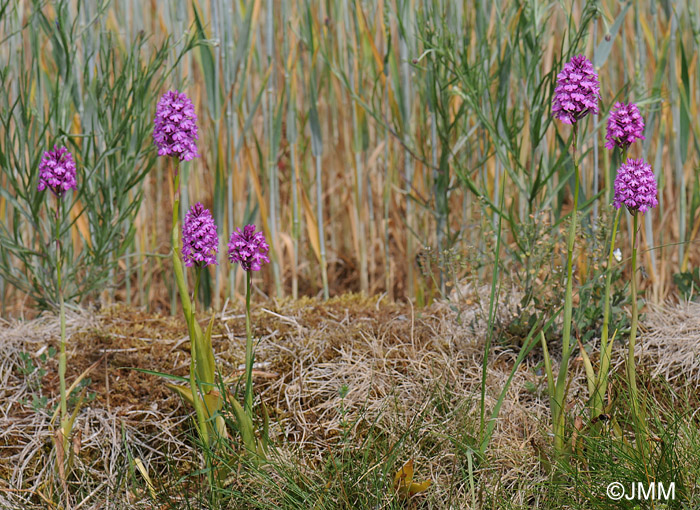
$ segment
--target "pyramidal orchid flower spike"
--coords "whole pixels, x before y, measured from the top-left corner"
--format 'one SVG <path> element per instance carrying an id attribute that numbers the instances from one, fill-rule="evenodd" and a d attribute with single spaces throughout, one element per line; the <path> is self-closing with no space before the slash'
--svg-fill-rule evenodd
<path id="1" fill-rule="evenodd" d="M 633 214 L 638 211 L 642 213 L 658 205 L 657 194 L 657 184 L 656 179 L 650 164 L 646 163 L 643 159 L 630 159 L 619 168 L 614 184 L 614 206 L 618 209 L 624 205 Z"/>
<path id="2" fill-rule="evenodd" d="M 636 104 L 616 102 L 609 116 L 607 126 L 606 140 L 605 148 L 612 150 L 617 146 L 622 149 L 626 149 L 637 140 L 644 140 L 645 138 L 643 134 L 645 126 L 643 118 Z"/>
<path id="3" fill-rule="evenodd" d="M 185 262 L 185 266 L 190 267 L 194 266 L 201 267 L 217 264 L 216 256 L 218 252 L 218 242 L 217 227 L 214 222 L 211 212 L 203 207 L 202 203 L 197 203 L 189 209 L 186 215 L 182 231 L 182 255 Z"/>
<path id="4" fill-rule="evenodd" d="M 584 55 L 579 55 L 572 58 L 558 75 L 552 106 L 552 115 L 567 124 L 574 124 L 590 113 L 597 114 L 600 95 L 600 89 L 598 77 L 591 62 Z"/>
<path id="5" fill-rule="evenodd" d="M 71 189 L 77 189 L 76 174 L 76 167 L 72 156 L 66 147 L 59 147 L 54 146 L 54 150 L 45 152 L 39 167 L 39 178 L 38 191 L 42 191 L 47 188 L 51 190 L 57 197 L 61 197 L 65 192 Z"/>
<path id="6" fill-rule="evenodd" d="M 255 232 L 256 226 L 251 224 L 244 227 L 242 231 L 239 227 L 232 234 L 228 246 L 228 256 L 231 263 L 239 263 L 245 271 L 259 271 L 264 263 L 271 263 L 268 255 L 269 247 L 262 232 Z"/>
<path id="7" fill-rule="evenodd" d="M 197 118 L 192 101 L 184 94 L 176 90 L 166 92 L 161 98 L 158 104 L 154 121 L 153 139 L 160 156 L 175 156 L 181 161 L 190 161 L 199 156 L 196 144 L 198 138 L 196 122 Z"/>
<path id="8" fill-rule="evenodd" d="M 641 159 L 629 159 L 618 170 L 614 185 L 614 205 L 618 210 L 624 205 L 632 215 L 633 221 L 632 235 L 631 280 L 630 286 L 632 315 L 631 319 L 626 368 L 631 405 L 631 411 L 638 449 L 643 458 L 648 458 L 650 452 L 648 438 L 645 398 L 638 388 L 636 381 L 636 371 L 635 350 L 638 321 L 637 264 L 639 215 L 658 205 L 657 194 L 657 183 L 650 164 Z"/>
<path id="9" fill-rule="evenodd" d="M 63 277 L 62 270 L 64 259 L 64 253 L 62 249 L 61 228 L 63 202 L 60 200 L 65 192 L 77 189 L 76 174 L 76 166 L 72 156 L 66 147 L 60 147 L 54 146 L 54 150 L 45 152 L 39 166 L 39 176 L 38 191 L 42 191 L 48 188 L 57 197 L 56 204 L 54 230 L 56 249 L 56 283 L 59 301 L 60 334 L 58 368 L 59 382 L 59 406 L 54 415 L 54 419 L 60 412 L 60 426 L 54 439 L 55 446 L 58 451 L 62 451 L 63 455 L 56 457 L 66 459 L 74 421 L 81 405 L 80 401 L 72 414 L 68 412 L 68 392 L 66 388 L 66 371 L 67 365 L 66 342 L 66 326 Z"/>
<path id="10" fill-rule="evenodd" d="M 250 303 L 252 290 L 252 272 L 261 270 L 262 264 L 271 262 L 268 256 L 269 247 L 262 232 L 257 232 L 254 224 L 248 224 L 242 230 L 238 228 L 232 233 L 228 246 L 228 257 L 231 263 L 239 263 L 246 272 L 246 338 L 245 373 L 246 379 L 243 412 L 247 417 L 247 421 L 253 419 L 253 387 L 252 377 L 254 354 L 251 321 Z"/>
<path id="11" fill-rule="evenodd" d="M 558 374 L 554 374 L 548 352 L 544 335 L 540 335 L 545 359 L 550 405 L 552 416 L 552 426 L 555 452 L 558 458 L 564 458 L 566 441 L 565 436 L 567 384 L 569 361 L 573 347 L 571 340 L 573 313 L 573 265 L 576 234 L 580 178 L 578 146 L 579 127 L 577 122 L 589 114 L 597 114 L 600 91 L 598 76 L 591 62 L 584 55 L 577 55 L 565 64 L 563 69 L 559 72 L 552 102 L 552 116 L 573 127 L 570 145 L 572 152 L 574 171 L 573 205 L 567 243 L 566 276 L 566 285 L 563 314 L 561 361 Z"/>

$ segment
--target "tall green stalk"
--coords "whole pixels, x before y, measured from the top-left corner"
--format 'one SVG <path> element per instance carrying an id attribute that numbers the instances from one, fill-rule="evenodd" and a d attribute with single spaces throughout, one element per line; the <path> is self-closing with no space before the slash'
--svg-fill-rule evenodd
<path id="1" fill-rule="evenodd" d="M 292 241 L 293 245 L 291 270 L 292 274 L 292 296 L 294 300 L 298 299 L 298 272 L 300 227 L 298 181 L 298 170 L 296 162 L 297 133 L 296 122 L 296 85 L 292 81 L 291 76 L 294 71 L 294 63 L 289 60 L 285 59 L 284 73 L 288 99 L 287 105 L 286 136 L 289 146 L 290 154 L 289 159 L 292 202 Z M 289 43 L 288 30 L 284 30 L 283 43 L 283 55 L 290 55 Z M 282 19 L 287 20 L 287 3 L 282 2 Z"/>
<path id="2" fill-rule="evenodd" d="M 194 331 L 195 311 L 198 294 L 199 285 L 201 280 L 201 268 L 197 266 L 196 271 L 192 303 L 188 320 L 187 319 L 191 342 L 190 382 L 190 388 L 192 392 L 194 405 L 201 437 L 205 448 L 208 447 L 210 438 L 206 423 L 206 416 L 201 406 L 201 402 L 197 396 L 200 389 L 200 385 L 197 379 L 195 361 L 200 355 L 197 351 L 197 343 L 194 339 Z M 210 463 L 210 459 L 207 455 L 207 462 Z M 203 396 L 207 391 L 201 391 Z"/>
<path id="3" fill-rule="evenodd" d="M 246 356 L 245 360 L 246 374 L 246 379 L 244 407 L 245 411 L 252 420 L 253 397 L 252 384 L 253 356 L 253 344 L 250 313 L 251 283 L 252 278 L 250 271 L 246 271 Z"/>
<path id="4" fill-rule="evenodd" d="M 189 381 L 193 399 L 193 403 L 197 419 L 197 425 L 204 450 L 207 467 L 207 473 L 211 489 L 215 488 L 216 480 L 212 463 L 212 457 L 209 453 L 210 441 L 209 430 L 207 427 L 205 411 L 198 395 L 204 396 L 206 391 L 201 389 L 200 382 L 197 378 L 196 361 L 200 355 L 197 349 L 197 343 L 195 333 L 195 311 L 202 268 L 197 266 L 195 276 L 195 281 L 189 317 L 186 317 L 191 341 L 191 352 Z M 177 250 L 175 254 L 177 257 Z"/>
<path id="5" fill-rule="evenodd" d="M 262 267 L 252 260 L 252 253 L 243 251 L 234 254 L 235 248 L 229 248 L 229 259 L 240 263 L 246 273 L 246 344 L 245 367 L 245 390 L 243 407 L 236 399 L 226 400 L 232 407 L 240 437 L 249 453 L 253 455 L 254 462 L 264 461 L 267 449 L 269 418 L 264 404 L 261 402 L 260 406 L 262 411 L 263 423 L 260 439 L 256 437 L 253 419 L 253 384 L 252 377 L 254 358 L 254 350 L 251 320 L 252 272 L 258 270 Z M 253 238 L 248 237 L 248 242 L 258 243 L 258 247 L 254 248 L 261 254 L 267 253 L 268 249 L 262 231 Z M 245 236 L 254 235 L 248 231 L 248 227 L 255 227 L 250 225 L 244 228 Z M 269 258 L 263 256 L 264 263 L 270 263 Z"/>
<path id="6" fill-rule="evenodd" d="M 59 374 L 60 401 L 61 421 L 62 428 L 68 416 L 67 409 L 67 401 L 65 375 L 67 362 L 66 357 L 66 348 L 65 344 L 66 330 L 65 307 L 62 280 L 62 255 L 60 235 L 60 227 L 62 215 L 62 202 L 61 197 L 57 196 L 56 218 L 55 225 L 56 251 L 57 287 L 59 300 L 60 328 L 59 361 L 59 366 L 58 370 Z M 63 436 L 64 450 L 67 443 L 69 430 L 62 430 Z"/>
<path id="7" fill-rule="evenodd" d="M 298 191 L 298 170 L 296 164 L 296 141 L 292 142 L 290 139 L 290 165 L 292 184 L 292 218 L 293 261 L 292 272 L 292 296 L 294 300 L 298 299 L 298 272 L 299 250 L 300 226 Z"/>
<path id="8" fill-rule="evenodd" d="M 317 220 L 319 239 L 321 266 L 321 271 L 324 301 L 329 299 L 329 287 L 327 269 L 327 260 L 325 242 L 323 210 L 323 198 L 321 160 L 321 155 L 315 155 L 316 167 L 316 183 L 317 215 Z"/>
<path id="9" fill-rule="evenodd" d="M 191 346 L 190 381 L 193 403 L 196 413 L 199 432 L 206 449 L 209 444 L 209 437 L 206 425 L 206 419 L 201 399 L 198 398 L 198 385 L 196 379 L 195 360 L 197 356 L 197 348 L 194 313 L 195 307 L 195 301 L 191 302 L 187 294 L 182 263 L 180 259 L 179 240 L 179 217 L 180 195 L 180 173 L 176 162 L 173 195 L 173 207 L 171 235 L 173 268 L 176 282 L 188 328 Z M 193 296 L 195 300 L 201 272 L 197 271 L 195 289 Z"/>
<path id="10" fill-rule="evenodd" d="M 277 161 L 277 146 L 275 134 L 275 127 L 278 120 L 275 114 L 275 104 L 276 86 L 275 81 L 276 73 L 274 45 L 276 39 L 274 35 L 275 24 L 273 0 L 267 0 L 265 32 L 267 63 L 270 69 L 270 77 L 267 82 L 267 92 L 266 96 L 267 108 L 267 121 L 265 125 L 267 137 L 268 149 L 267 159 L 269 188 L 269 212 L 268 222 L 270 230 L 270 244 L 272 248 L 272 265 L 276 294 L 278 298 L 283 296 L 283 290 L 280 271 L 280 256 L 277 229 L 278 192 L 279 184 Z M 282 107 L 280 104 L 280 112 Z"/>
<path id="11" fill-rule="evenodd" d="M 324 300 L 329 300 L 329 291 L 325 237 L 323 193 L 322 169 L 323 139 L 318 113 L 318 95 L 316 79 L 316 64 L 312 61 L 309 78 L 310 100 L 308 119 L 311 135 L 311 148 L 312 155 L 315 160 L 316 176 L 315 188 L 316 186 L 317 216 L 316 220 L 319 240 L 319 248 L 320 266 Z M 307 21 L 305 27 L 309 46 L 310 54 L 314 55 L 315 47 L 313 32 L 313 26 L 310 5 L 307 5 L 306 14 Z"/>
<path id="12" fill-rule="evenodd" d="M 593 391 L 591 397 L 591 418 L 594 419 L 604 413 L 604 401 L 607 385 L 611 351 L 610 346 L 609 332 L 610 302 L 611 289 L 615 243 L 621 211 L 618 209 L 615 214 L 613 224 L 606 276 L 603 316 L 603 322 L 601 336 L 600 357 L 601 355 L 598 377 L 594 384 Z"/>
<path id="13" fill-rule="evenodd" d="M 633 218 L 632 253 L 632 276 L 631 285 L 632 313 L 630 335 L 628 347 L 627 374 L 635 429 L 638 448 L 643 455 L 648 452 L 646 433 L 646 420 L 644 403 L 640 396 L 637 385 L 636 378 L 636 373 L 635 350 L 638 321 L 637 288 L 637 269 L 638 211 L 632 213 Z"/>
<path id="14" fill-rule="evenodd" d="M 392 167 L 389 162 L 389 128 L 384 124 L 383 134 L 384 154 L 384 177 L 382 198 L 383 204 L 383 246 L 384 256 L 383 261 L 385 285 L 385 291 L 388 295 L 390 300 L 394 299 L 393 286 L 393 281 L 391 267 L 390 234 L 389 223 L 391 200 L 391 179 L 392 175 L 391 171 Z M 385 84 L 383 88 L 383 100 L 382 113 L 385 118 L 388 116 L 389 90 L 389 69 L 385 60 L 382 71 Z"/>
<path id="15" fill-rule="evenodd" d="M 553 425 L 555 452 L 561 456 L 564 450 L 565 410 L 565 405 L 567 385 L 566 384 L 571 347 L 571 339 L 573 292 L 573 256 L 577 224 L 577 218 L 579 187 L 579 167 L 577 157 L 577 145 L 578 125 L 574 123 L 573 130 L 572 155 L 575 172 L 575 180 L 572 215 L 567 245 L 567 279 L 565 297 L 562 338 L 562 358 L 555 386 L 555 394 L 550 403 L 553 419 Z"/>
<path id="16" fill-rule="evenodd" d="M 636 397 L 638 393 L 636 382 L 635 358 L 634 355 L 638 318 L 636 274 L 637 258 L 637 246 L 638 212 L 632 214 L 633 218 L 632 251 L 632 273 L 631 286 L 632 308 L 632 316 L 630 334 L 627 371 L 631 394 L 633 399 L 633 405 L 636 405 Z"/>
<path id="17" fill-rule="evenodd" d="M 608 374 L 611 358 L 611 348 L 609 334 L 610 302 L 612 278 L 612 270 L 614 255 L 616 236 L 619 224 L 621 210 L 617 209 L 614 217 L 606 273 L 606 279 L 603 312 L 603 323 L 601 332 L 600 361 L 598 377 L 588 383 L 592 384 L 591 399 L 591 419 L 595 419 L 604 413 L 604 401 L 608 378 Z M 628 149 L 625 148 L 620 151 L 621 160 L 622 164 L 626 161 Z M 590 363 L 584 352 L 584 361 Z"/>
<path id="18" fill-rule="evenodd" d="M 359 73 L 359 69 L 354 62 L 357 54 L 355 37 L 349 41 L 340 41 L 339 45 L 345 44 L 347 56 L 347 69 L 349 88 L 349 97 L 351 113 L 353 139 L 352 144 L 354 156 L 355 170 L 354 211 L 354 220 L 357 226 L 360 268 L 360 290 L 365 293 L 369 292 L 369 287 L 366 228 L 365 224 L 364 199 L 364 177 L 362 156 L 364 152 L 362 126 L 358 117 L 358 106 L 354 99 L 356 92 L 356 80 L 360 81 Z M 347 34 L 351 33 L 353 24 L 350 18 L 350 6 L 348 0 L 344 1 L 344 27 Z"/>
<path id="19" fill-rule="evenodd" d="M 173 199 L 172 222 L 171 234 L 172 254 L 173 262 L 175 265 L 175 261 L 179 262 L 178 254 L 179 238 L 178 226 L 180 198 L 179 200 L 180 188 L 180 176 L 177 167 L 175 169 Z"/>
<path id="20" fill-rule="evenodd" d="M 412 156 L 408 148 L 411 143 L 412 132 L 411 117 L 413 105 L 411 99 L 411 73 L 409 59 L 409 43 L 412 34 L 407 33 L 411 27 L 410 15 L 411 7 L 409 0 L 404 0 L 399 11 L 402 21 L 399 32 L 399 51 L 401 82 L 402 91 L 401 100 L 403 130 L 404 160 L 404 186 L 406 214 L 406 224 L 409 232 L 406 238 L 406 292 L 409 297 L 415 296 L 414 267 L 414 258 L 415 252 L 414 233 L 410 231 L 417 227 L 414 216 L 413 189 L 414 166 Z"/>

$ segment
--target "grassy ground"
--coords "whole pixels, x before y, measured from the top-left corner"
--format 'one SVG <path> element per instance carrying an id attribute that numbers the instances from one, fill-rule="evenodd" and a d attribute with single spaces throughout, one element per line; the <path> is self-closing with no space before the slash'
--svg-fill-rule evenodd
<path id="1" fill-rule="evenodd" d="M 0 2 L 0 142 L 0 317 L 26 317 L 32 320 L 0 319 L 0 508 L 291 508 L 699 508 L 700 309 L 697 304 L 662 305 L 700 289 L 700 185 L 698 169 L 700 20 L 693 2 L 406 0 L 84 1 Z M 234 229 L 253 222 L 266 233 L 272 261 L 254 280 L 255 410 L 268 409 L 272 444 L 267 463 L 255 466 L 242 454 L 229 402 L 222 411 L 230 433 L 213 451 L 218 483 L 209 478 L 191 411 L 155 372 L 187 376 L 192 352 L 186 326 L 178 314 L 178 295 L 193 285 L 173 286 L 169 222 L 179 196 L 181 222 L 191 203 L 210 207 L 219 231 L 219 266 L 203 272 L 199 290 L 203 310 L 215 308 L 214 345 L 223 394 L 240 400 L 245 338 L 242 302 L 247 275 L 225 262 L 226 241 Z M 622 155 L 604 148 L 606 119 L 616 101 L 637 102 L 645 121 L 645 137 L 628 152 L 651 163 L 658 183 L 658 206 L 643 215 L 637 257 L 631 254 L 633 219 L 623 213 L 616 244 L 611 234 L 613 183 Z M 157 156 L 152 137 L 154 112 L 161 93 L 175 88 L 188 94 L 197 110 L 199 159 L 183 165 Z M 601 81 L 600 111 L 569 128 L 550 114 L 557 74 L 576 53 L 591 58 Z M 66 410 L 80 408 L 71 440 L 71 472 L 65 473 L 55 447 L 59 323 L 50 313 L 64 303 L 101 307 L 70 310 L 68 329 L 68 382 L 77 385 Z M 550 405 L 541 343 L 520 360 L 525 335 L 551 319 L 547 350 L 566 373 L 565 454 L 554 459 Z M 589 417 L 583 350 L 597 367 L 608 275 L 612 286 L 610 323 L 617 332 L 605 413 Z M 78 188 L 59 203 L 37 189 L 39 161 L 54 144 L 67 146 L 76 160 Z M 675 483 L 676 499 L 663 504 L 641 500 L 612 502 L 605 494 L 609 483 Z M 625 376 L 625 347 L 635 322 L 627 316 L 637 280 L 645 303 L 636 370 Z M 408 500 L 397 495 L 393 483 L 410 465 L 431 486 Z M 638 456 L 648 438 L 630 412 L 641 408 L 625 386 L 635 373 L 648 410 L 649 454 Z M 566 330 L 578 340 L 570 361 Z M 336 295 L 328 302 L 299 297 Z M 580 227 L 565 235 L 574 216 Z"/>
<path id="2" fill-rule="evenodd" d="M 253 324 L 259 341 L 255 376 L 256 392 L 270 411 L 271 463 L 252 467 L 234 450 L 220 449 L 221 461 L 236 466 L 213 497 L 201 472 L 202 464 L 189 408 L 164 386 L 164 380 L 132 368 L 186 375 L 189 364 L 189 341 L 179 320 L 124 307 L 74 312 L 69 318 L 69 383 L 88 369 L 84 405 L 76 424 L 74 469 L 67 479 L 75 508 L 359 508 L 652 508 L 639 501 L 613 503 L 604 494 L 610 482 L 657 481 L 676 482 L 676 499 L 667 508 L 696 508 L 700 503 L 700 441 L 697 386 L 700 379 L 700 306 L 694 303 L 650 311 L 646 318 L 639 363 L 648 402 L 654 449 L 651 464 L 644 466 L 616 439 L 611 422 L 625 428 L 626 391 L 621 364 L 612 380 L 610 419 L 599 428 L 585 427 L 585 383 L 581 361 L 575 360 L 570 391 L 568 434 L 576 444 L 566 472 L 550 470 L 549 412 L 539 350 L 533 351 L 515 374 L 485 459 L 478 456 L 480 378 L 486 327 L 478 290 L 472 290 L 458 306 L 437 303 L 422 310 L 377 298 L 344 295 L 325 303 L 312 300 L 268 302 L 256 306 Z M 56 363 L 49 346 L 56 346 L 58 322 L 47 315 L 34 321 L 5 323 L 0 331 L 0 508 L 62 508 L 51 443 L 51 413 L 57 401 Z M 232 393 L 242 369 L 245 335 L 243 310 L 226 309 L 216 316 L 214 346 L 221 375 L 233 378 Z M 519 347 L 511 336 L 501 335 L 489 358 L 486 405 L 491 408 L 511 369 Z M 406 501 L 392 491 L 394 476 L 408 460 L 413 460 L 416 481 L 431 480 L 428 490 Z M 518 292 L 512 292 L 499 308 L 499 327 L 504 332 L 517 313 Z M 140 461 L 153 484 L 152 493 L 138 467 Z M 623 360 L 621 349 L 612 359 Z"/>

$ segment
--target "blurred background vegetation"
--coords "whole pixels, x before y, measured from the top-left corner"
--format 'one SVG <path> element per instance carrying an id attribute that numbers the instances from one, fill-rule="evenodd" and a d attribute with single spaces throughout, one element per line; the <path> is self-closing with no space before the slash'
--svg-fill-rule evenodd
<path id="1" fill-rule="evenodd" d="M 583 297 L 598 303 L 612 208 L 611 189 L 618 162 L 604 146 L 606 116 L 615 101 L 637 101 L 646 122 L 646 141 L 633 147 L 629 156 L 647 158 L 659 179 L 659 207 L 643 216 L 643 287 L 654 302 L 694 290 L 700 258 L 695 242 L 700 228 L 698 173 L 700 1 L 615 1 L 298 0 L 42 1 L 0 0 L 0 292 L 4 314 L 28 303 L 50 308 L 55 302 L 49 204 L 36 189 L 39 159 L 54 144 L 69 146 L 78 164 L 79 189 L 66 209 L 65 238 L 72 240 L 71 296 L 129 303 L 168 311 L 175 303 L 168 258 L 173 162 L 158 157 L 150 135 L 157 99 L 166 89 L 184 90 L 196 104 L 201 158 L 184 165 L 183 212 L 197 200 L 213 210 L 221 238 L 220 263 L 203 281 L 202 300 L 218 309 L 244 292 L 244 275 L 225 261 L 225 243 L 235 227 L 254 222 L 264 228 L 274 254 L 272 267 L 257 276 L 256 287 L 271 296 L 330 295 L 359 290 L 426 303 L 440 295 L 459 298 L 465 281 L 486 282 L 497 259 L 509 282 L 525 291 L 525 302 L 545 307 L 559 300 L 565 251 L 561 234 L 570 211 L 573 168 L 568 147 L 572 129 L 550 119 L 551 98 L 557 73 L 572 55 L 586 53 L 599 71 L 602 97 L 600 115 L 586 117 L 582 140 L 582 219 L 576 270 Z M 629 224 L 620 226 L 621 273 L 629 256 Z M 494 256 L 497 235 L 502 235 L 501 257 Z"/>

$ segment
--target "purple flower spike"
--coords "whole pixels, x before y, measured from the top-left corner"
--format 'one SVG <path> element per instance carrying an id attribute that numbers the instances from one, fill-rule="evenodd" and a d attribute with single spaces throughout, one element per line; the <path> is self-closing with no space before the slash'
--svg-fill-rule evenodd
<path id="1" fill-rule="evenodd" d="M 645 124 L 636 104 L 632 103 L 627 104 L 620 102 L 616 102 L 610 114 L 607 125 L 606 143 L 605 147 L 612 150 L 616 146 L 623 149 L 627 148 L 637 140 L 645 140 L 643 135 Z"/>
<path id="2" fill-rule="evenodd" d="M 636 160 L 630 158 L 619 169 L 614 184 L 614 206 L 618 209 L 624 205 L 632 213 L 638 211 L 642 213 L 658 205 L 657 194 L 657 184 L 656 179 L 650 164 L 646 163 L 641 158 Z"/>
<path id="3" fill-rule="evenodd" d="M 198 139 L 196 122 L 197 118 L 192 101 L 186 95 L 175 90 L 166 92 L 161 98 L 158 104 L 154 124 L 153 138 L 160 156 L 176 156 L 181 161 L 189 161 L 199 156 L 197 151 L 196 140 Z"/>
<path id="4" fill-rule="evenodd" d="M 54 150 L 45 152 L 39 167 L 39 178 L 38 191 L 42 191 L 48 187 L 56 196 L 61 197 L 63 193 L 71 189 L 77 189 L 76 174 L 76 167 L 72 156 L 65 146 L 60 148 L 54 146 Z"/>
<path id="5" fill-rule="evenodd" d="M 218 250 L 218 240 L 217 229 L 210 211 L 204 208 L 201 203 L 197 203 L 189 209 L 186 215 L 182 231 L 182 254 L 186 267 L 191 267 L 195 265 L 198 267 L 204 267 L 213 264 L 217 264 L 216 257 Z"/>
<path id="6" fill-rule="evenodd" d="M 590 113 L 597 114 L 600 91 L 598 76 L 593 67 L 592 63 L 583 55 L 573 57 L 558 75 L 552 106 L 552 114 L 563 122 L 569 124 L 574 124 Z"/>
<path id="7" fill-rule="evenodd" d="M 271 262 L 267 255 L 269 251 L 269 247 L 265 239 L 263 232 L 255 232 L 256 226 L 251 224 L 244 227 L 243 232 L 239 227 L 232 234 L 228 246 L 228 254 L 229 260 L 233 263 L 240 263 L 241 267 L 246 271 L 259 271 L 264 263 Z"/>

